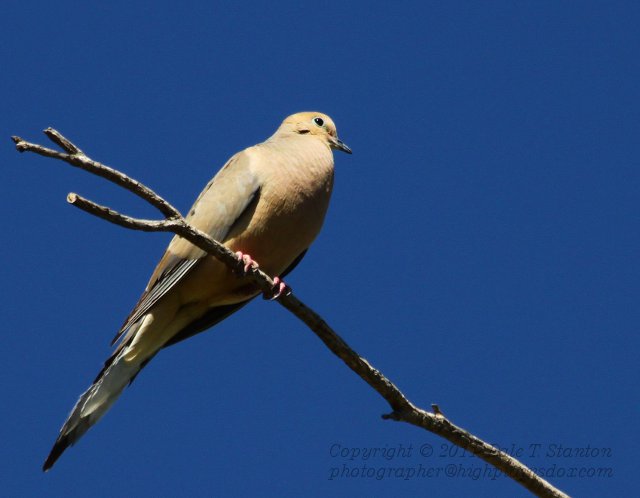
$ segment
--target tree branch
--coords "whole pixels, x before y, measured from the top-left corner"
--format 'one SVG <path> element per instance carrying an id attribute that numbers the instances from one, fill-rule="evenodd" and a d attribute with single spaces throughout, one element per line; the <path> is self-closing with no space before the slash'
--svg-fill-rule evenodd
<path id="1" fill-rule="evenodd" d="M 20 152 L 33 152 L 40 155 L 64 161 L 71 165 L 102 177 L 128 190 L 157 208 L 166 218 L 181 217 L 179 211 L 156 193 L 141 183 L 114 169 L 90 159 L 76 146 L 54 129 L 48 127 L 44 132 L 53 142 L 61 146 L 68 153 L 63 153 L 35 144 L 29 143 L 16 136 L 11 137 L 16 145 L 16 149 Z"/>
<path id="2" fill-rule="evenodd" d="M 75 193 L 69 193 L 67 196 L 67 202 L 72 205 L 88 213 L 115 224 L 129 229 L 152 232 L 169 231 L 168 227 L 174 220 L 150 220 L 133 218 L 119 213 L 111 208 L 100 205 L 81 196 Z"/>
<path id="3" fill-rule="evenodd" d="M 365 359 L 360 356 L 339 336 L 329 326 L 320 316 L 289 292 L 279 297 L 278 301 L 309 327 L 335 355 L 382 396 L 393 410 L 382 418 L 409 423 L 427 430 L 442 437 L 487 462 L 538 496 L 559 498 L 568 496 L 537 475 L 521 462 L 452 423 L 443 414 L 437 405 L 432 405 L 434 413 L 419 408 L 412 404 L 395 385 Z M 235 271 L 241 271 L 242 265 L 231 251 L 204 233 L 188 224 L 175 207 L 146 186 L 122 173 L 89 158 L 80 149 L 54 129 L 48 128 L 43 132 L 66 152 L 61 152 L 28 142 L 16 136 L 12 137 L 19 152 L 32 152 L 42 156 L 57 159 L 102 177 L 123 187 L 151 204 L 165 216 L 165 220 L 149 220 L 133 218 L 119 213 L 107 207 L 97 204 L 74 193 L 70 193 L 67 198 L 69 203 L 97 217 L 126 228 L 152 232 L 171 232 L 187 240 L 220 260 Z M 252 281 L 267 295 L 273 290 L 274 282 L 270 277 L 256 267 L 247 272 L 246 278 Z"/>

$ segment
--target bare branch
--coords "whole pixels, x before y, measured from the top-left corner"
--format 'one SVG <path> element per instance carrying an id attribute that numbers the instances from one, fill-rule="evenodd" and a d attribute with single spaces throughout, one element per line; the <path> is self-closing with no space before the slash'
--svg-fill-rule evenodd
<path id="1" fill-rule="evenodd" d="M 414 406 L 395 385 L 365 359 L 360 356 L 315 312 L 290 293 L 280 296 L 277 300 L 310 328 L 335 355 L 382 396 L 394 411 L 382 418 L 405 422 L 427 430 L 472 453 L 504 473 L 536 495 L 545 497 L 564 498 L 568 496 L 537 475 L 521 462 L 452 423 L 445 417 L 438 405 L 432 405 L 433 414 Z M 166 220 L 148 220 L 133 218 L 119 213 L 105 206 L 97 204 L 74 193 L 70 193 L 67 198 L 68 202 L 84 211 L 110 222 L 130 229 L 154 232 L 171 232 L 187 240 L 222 261 L 235 271 L 239 271 L 242 267 L 232 251 L 194 227 L 190 226 L 174 207 L 146 186 L 122 173 L 90 159 L 77 147 L 55 130 L 48 128 L 44 133 L 68 153 L 63 153 L 27 142 L 18 137 L 12 137 L 19 152 L 33 152 L 40 155 L 61 160 L 107 179 L 127 189 L 159 209 L 165 216 Z M 260 269 L 251 269 L 245 277 L 255 283 L 263 292 L 268 293 L 273 289 L 274 281 Z"/>
<path id="2" fill-rule="evenodd" d="M 148 220 L 138 219 L 123 215 L 108 207 L 100 205 L 81 196 L 75 193 L 69 193 L 67 196 L 67 202 L 72 205 L 88 213 L 120 226 L 131 229 L 151 232 L 170 231 L 169 227 L 172 222 L 168 220 Z"/>
<path id="3" fill-rule="evenodd" d="M 44 131 L 50 139 L 68 151 L 79 151 L 74 153 L 64 153 L 35 144 L 30 143 L 15 135 L 11 139 L 16 143 L 16 147 L 19 152 L 33 152 L 40 155 L 64 161 L 73 166 L 79 168 L 106 179 L 128 190 L 157 208 L 166 218 L 181 217 L 178 210 L 148 187 L 116 170 L 89 158 L 77 147 L 70 141 L 55 130 L 48 128 Z"/>
<path id="4" fill-rule="evenodd" d="M 58 145 L 64 150 L 68 153 L 74 155 L 84 155 L 84 153 L 76 146 L 68 140 L 57 131 L 50 127 L 44 130 L 44 132 L 48 137 L 52 141 Z"/>

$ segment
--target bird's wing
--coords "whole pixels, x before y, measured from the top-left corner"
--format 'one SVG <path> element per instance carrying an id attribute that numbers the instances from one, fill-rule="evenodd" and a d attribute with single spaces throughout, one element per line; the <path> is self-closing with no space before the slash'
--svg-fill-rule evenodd
<path id="1" fill-rule="evenodd" d="M 258 177 L 250 170 L 250 155 L 243 151 L 232 157 L 212 180 L 207 185 L 194 204 L 186 218 L 187 222 L 208 234 L 216 241 L 223 242 L 229 232 L 233 230 L 235 223 L 242 215 L 259 197 L 260 185 Z M 113 344 L 179 282 L 197 266 L 206 253 L 181 237 L 175 236 L 155 269 L 143 294 L 113 340 Z"/>

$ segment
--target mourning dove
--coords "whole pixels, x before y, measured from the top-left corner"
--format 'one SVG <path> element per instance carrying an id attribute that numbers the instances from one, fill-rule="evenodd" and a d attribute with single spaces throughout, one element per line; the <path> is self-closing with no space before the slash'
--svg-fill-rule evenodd
<path id="1" fill-rule="evenodd" d="M 320 230 L 329 203 L 334 174 L 332 149 L 352 153 L 338 137 L 334 123 L 327 115 L 316 112 L 304 112 L 288 116 L 270 139 L 235 154 L 206 186 L 189 212 L 187 221 L 236 253 L 247 268 L 257 262 L 266 274 L 284 276 L 300 261 Z M 175 235 L 152 275 L 143 294 L 112 343 L 120 342 L 88 390 L 82 394 L 65 423 L 43 467 L 45 471 L 50 469 L 66 448 L 78 441 L 86 431 L 104 415 L 126 387 L 159 350 L 208 329 L 242 307 L 260 292 L 255 286 L 234 274 L 227 266 L 180 237 Z M 278 292 L 282 290 L 282 282 L 277 278 Z"/>

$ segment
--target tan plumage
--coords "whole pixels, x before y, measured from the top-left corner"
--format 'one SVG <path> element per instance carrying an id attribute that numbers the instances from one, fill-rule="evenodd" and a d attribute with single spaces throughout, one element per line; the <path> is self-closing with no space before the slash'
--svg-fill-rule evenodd
<path id="1" fill-rule="evenodd" d="M 194 204 L 187 217 L 188 222 L 207 233 L 233 250 L 249 254 L 268 275 L 284 275 L 298 263 L 320 230 L 328 205 L 333 183 L 333 149 L 352 151 L 338 139 L 335 126 L 329 117 L 320 113 L 306 112 L 292 115 L 285 119 L 274 135 L 264 142 L 244 150 L 233 156 L 207 185 Z M 64 425 L 43 468 L 48 470 L 67 447 L 74 444 L 109 408 L 126 386 L 159 350 L 211 327 L 241 307 L 258 294 L 258 290 L 232 273 L 225 265 L 183 239 L 175 236 L 155 270 L 142 296 L 114 340 L 120 342 L 91 386 L 80 398 Z"/>

